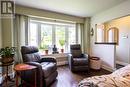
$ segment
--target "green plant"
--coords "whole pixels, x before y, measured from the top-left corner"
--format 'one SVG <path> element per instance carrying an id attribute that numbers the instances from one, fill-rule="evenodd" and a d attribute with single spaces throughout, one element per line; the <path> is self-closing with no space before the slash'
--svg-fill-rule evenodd
<path id="1" fill-rule="evenodd" d="M 43 50 L 48 50 L 48 45 L 42 44 L 41 44 L 39 48 Z"/>
<path id="2" fill-rule="evenodd" d="M 60 45 L 63 47 L 65 44 L 65 40 L 61 39 L 62 40 L 59 40 Z"/>
<path id="3" fill-rule="evenodd" d="M 4 47 L 6 48 L 1 48 L 0 51 L 0 55 L 2 58 L 7 57 L 13 57 L 16 51 L 16 48 L 14 47 Z"/>

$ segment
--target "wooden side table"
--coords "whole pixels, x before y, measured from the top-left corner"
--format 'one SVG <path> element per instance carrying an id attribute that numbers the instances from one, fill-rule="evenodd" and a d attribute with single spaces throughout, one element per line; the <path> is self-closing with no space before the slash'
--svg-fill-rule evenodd
<path id="1" fill-rule="evenodd" d="M 8 70 L 9 66 L 13 65 L 13 61 L 12 63 L 0 64 L 1 67 L 6 67 L 5 80 L 4 79 L 5 85 L 7 87 L 8 87 L 7 81 L 8 82 L 9 81 L 13 81 L 8 74 Z"/>
<path id="2" fill-rule="evenodd" d="M 34 87 L 36 87 L 36 69 L 37 67 L 32 65 L 24 64 L 19 64 L 15 66 L 14 69 L 16 72 L 16 87 L 18 87 L 18 72 L 20 72 L 30 70 L 35 70 L 34 75 L 35 73 L 34 77 L 35 75 L 35 80 Z"/>

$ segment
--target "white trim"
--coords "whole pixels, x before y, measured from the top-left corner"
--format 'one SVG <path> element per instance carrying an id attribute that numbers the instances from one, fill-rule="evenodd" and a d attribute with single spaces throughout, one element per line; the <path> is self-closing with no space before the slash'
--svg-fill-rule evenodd
<path id="1" fill-rule="evenodd" d="M 76 23 L 76 22 L 69 21 L 56 19 L 49 18 L 43 17 L 45 18 L 41 17 L 43 18 L 34 17 L 31 17 L 31 21 L 37 22 L 35 21 L 40 22 L 46 23 L 53 22 L 50 24 L 54 24 L 61 23 L 60 26 L 61 24 L 66 25 L 72 25 Z"/>
<path id="2" fill-rule="evenodd" d="M 117 68 L 116 67 L 116 46 L 114 46 L 114 72 Z"/>
<path id="3" fill-rule="evenodd" d="M 124 65 L 125 66 L 129 64 L 130 63 L 126 63 L 121 61 L 116 61 L 116 64 Z"/>
<path id="4" fill-rule="evenodd" d="M 35 45 L 39 46 L 41 42 L 41 32 L 40 34 L 41 30 L 41 26 L 43 25 L 47 25 L 52 26 L 52 39 L 51 37 L 52 41 L 52 47 L 53 45 L 57 45 L 56 42 L 56 37 L 57 39 L 56 34 L 56 28 L 57 26 L 61 27 L 63 26 L 61 25 L 51 24 L 47 24 L 39 22 L 32 21 L 29 23 L 33 23 L 37 25 L 37 32 L 36 30 L 37 36 L 36 35 L 37 43 L 36 41 L 37 44 Z M 66 27 L 65 28 L 65 40 L 67 44 L 65 44 L 65 52 L 68 52 L 69 46 L 67 45 L 71 44 L 69 42 L 69 28 L 73 27 L 75 32 L 76 36 L 72 38 L 76 38 L 77 42 L 78 41 L 77 34 L 78 36 L 78 31 L 76 34 L 76 29 L 77 31 L 76 26 L 74 23 L 73 26 L 66 25 L 62 27 Z M 29 40 L 28 42 L 30 45 L 30 30 L 32 29 L 29 29 L 29 38 L 28 36 Z"/>
<path id="5" fill-rule="evenodd" d="M 116 70 L 111 68 L 111 67 L 104 65 L 102 65 L 102 68 L 111 72 L 115 71 Z"/>
<path id="6" fill-rule="evenodd" d="M 37 29 L 36 33 L 37 31 L 36 35 L 37 33 L 36 39 L 37 37 L 37 45 L 40 46 L 41 46 L 41 24 L 39 23 L 37 23 Z"/>

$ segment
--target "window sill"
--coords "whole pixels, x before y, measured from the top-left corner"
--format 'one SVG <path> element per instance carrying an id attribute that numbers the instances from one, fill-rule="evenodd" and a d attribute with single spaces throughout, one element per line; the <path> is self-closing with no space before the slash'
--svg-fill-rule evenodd
<path id="1" fill-rule="evenodd" d="M 59 53 L 55 54 L 42 54 L 40 55 L 44 57 L 53 56 L 57 58 L 60 58 L 67 57 L 68 53 Z"/>

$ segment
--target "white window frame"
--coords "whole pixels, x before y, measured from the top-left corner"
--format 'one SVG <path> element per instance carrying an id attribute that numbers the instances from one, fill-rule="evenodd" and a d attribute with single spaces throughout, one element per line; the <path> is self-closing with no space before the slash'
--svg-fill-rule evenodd
<path id="1" fill-rule="evenodd" d="M 41 26 L 42 24 L 47 25 L 51 25 L 52 27 L 52 45 L 56 44 L 56 26 L 64 26 L 65 28 L 65 42 L 66 40 L 65 47 L 65 52 L 68 52 L 69 50 L 68 46 L 69 48 L 68 44 L 69 46 L 69 30 L 68 32 L 69 27 L 75 27 L 75 39 L 76 41 L 74 42 L 78 43 L 78 38 L 79 40 L 78 36 L 78 32 L 76 28 L 76 24 L 70 25 L 72 26 L 68 25 L 64 25 L 52 24 L 44 23 L 37 21 L 33 20 L 31 21 L 30 19 L 30 23 L 34 23 L 37 24 L 38 29 L 37 30 L 38 34 L 37 32 L 37 37 L 36 37 L 38 41 L 36 42 L 38 42 L 37 45 L 38 46 L 40 46 L 41 40 Z M 28 35 L 28 44 L 30 43 L 29 39 L 30 40 L 29 36 L 30 32 L 30 30 L 29 28 Z"/>

